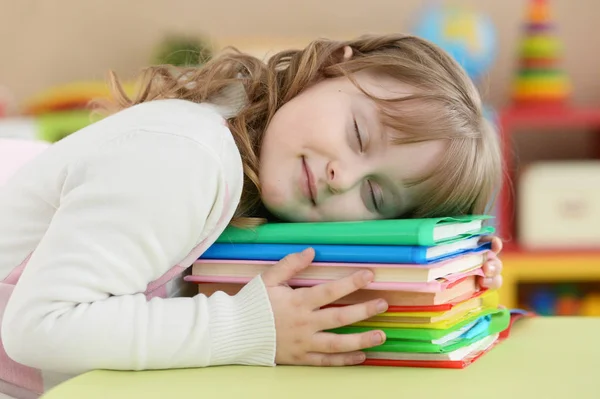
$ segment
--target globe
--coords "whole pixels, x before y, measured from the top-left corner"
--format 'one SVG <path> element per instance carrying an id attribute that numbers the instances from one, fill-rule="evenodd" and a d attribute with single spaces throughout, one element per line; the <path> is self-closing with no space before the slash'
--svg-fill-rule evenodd
<path id="1" fill-rule="evenodd" d="M 478 80 L 489 70 L 495 58 L 496 42 L 496 31 L 491 19 L 487 16 L 472 10 L 453 6 L 437 6 L 426 8 L 417 19 L 413 29 L 413 34 L 430 41 L 444 49 L 461 65 L 473 80 Z"/>

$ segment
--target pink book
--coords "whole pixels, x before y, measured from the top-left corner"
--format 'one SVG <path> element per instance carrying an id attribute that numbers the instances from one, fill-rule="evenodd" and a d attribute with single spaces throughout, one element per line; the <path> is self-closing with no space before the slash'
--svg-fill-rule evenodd
<path id="1" fill-rule="evenodd" d="M 464 272 L 456 273 L 428 282 L 399 282 L 375 281 L 367 285 L 364 289 L 375 290 L 399 291 L 420 292 L 435 293 L 443 291 L 451 287 L 467 277 L 472 276 L 485 276 L 481 267 Z M 246 284 L 258 274 L 243 276 L 205 275 L 192 274 L 183 278 L 186 281 L 196 283 L 229 283 Z M 288 281 L 288 284 L 298 287 L 318 285 L 329 281 L 332 279 L 316 278 L 295 278 Z M 269 262 L 256 261 L 259 264 L 269 264 Z M 364 263 L 360 267 L 365 268 Z"/>

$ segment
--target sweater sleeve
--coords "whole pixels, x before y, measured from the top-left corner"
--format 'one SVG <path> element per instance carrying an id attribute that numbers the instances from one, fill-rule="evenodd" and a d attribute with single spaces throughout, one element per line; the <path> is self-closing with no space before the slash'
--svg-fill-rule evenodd
<path id="1" fill-rule="evenodd" d="M 136 370 L 193 367 L 227 364 L 273 365 L 275 353 L 275 332 L 271 307 L 261 278 L 257 277 L 235 296 L 218 293 L 208 297 L 202 296 L 147 300 L 143 293 L 149 283 L 162 275 L 179 262 L 214 229 L 223 213 L 222 195 L 227 190 L 218 153 L 189 138 L 162 132 L 137 131 L 128 133 L 67 168 L 60 204 L 45 235 L 32 255 L 7 307 L 4 317 L 2 337 L 7 354 L 16 361 L 32 367 L 68 373 L 79 373 L 94 369 Z"/>

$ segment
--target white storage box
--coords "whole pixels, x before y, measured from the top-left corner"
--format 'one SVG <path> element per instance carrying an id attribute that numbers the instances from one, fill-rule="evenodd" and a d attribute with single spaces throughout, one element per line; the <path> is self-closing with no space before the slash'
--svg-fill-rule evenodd
<path id="1" fill-rule="evenodd" d="M 517 190 L 517 212 L 518 240 L 523 247 L 534 249 L 565 249 L 600 248 L 600 161 L 557 161 L 536 163 L 526 167 L 519 179 Z"/>

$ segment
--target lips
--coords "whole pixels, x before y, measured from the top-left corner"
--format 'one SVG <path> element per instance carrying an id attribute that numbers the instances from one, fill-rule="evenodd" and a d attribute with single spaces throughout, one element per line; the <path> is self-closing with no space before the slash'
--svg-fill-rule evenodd
<path id="1" fill-rule="evenodd" d="M 302 179 L 303 182 L 302 187 L 304 195 L 310 200 L 313 205 L 316 205 L 317 190 L 314 176 L 311 170 L 306 161 L 306 157 L 302 157 L 302 162 L 304 175 Z"/>

